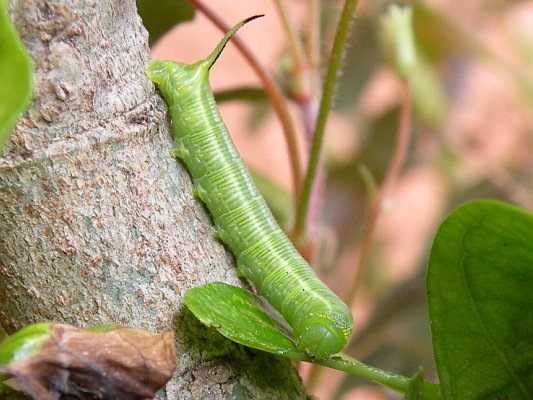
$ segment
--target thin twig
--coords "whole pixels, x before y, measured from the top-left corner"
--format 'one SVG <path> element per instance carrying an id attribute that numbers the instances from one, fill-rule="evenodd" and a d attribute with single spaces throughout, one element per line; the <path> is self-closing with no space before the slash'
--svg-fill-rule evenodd
<path id="1" fill-rule="evenodd" d="M 314 89 L 320 87 L 320 75 L 318 71 L 318 60 L 315 60 L 315 66 L 312 65 L 305 52 L 300 39 L 290 19 L 285 0 L 274 0 L 288 38 L 289 46 L 292 62 L 292 82 L 291 86 L 293 97 L 300 111 L 306 146 L 306 152 L 310 152 L 318 114 L 318 103 L 320 89 Z M 325 181 L 325 173 L 322 161 L 317 169 L 311 199 L 305 233 L 305 242 L 300 244 L 299 249 L 303 256 L 311 263 L 315 260 L 316 247 L 315 243 L 318 236 L 319 224 L 323 200 Z M 319 11 L 311 7 L 311 23 L 317 22 L 315 14 Z M 319 27 L 311 27 L 312 34 L 316 37 Z M 317 42 L 318 37 L 312 39 Z M 313 53 L 313 57 L 319 56 Z M 318 79 L 314 83 L 313 79 Z"/>
<path id="2" fill-rule="evenodd" d="M 305 56 L 300 38 L 298 36 L 290 19 L 286 4 L 284 0 L 275 0 L 275 4 L 279 14 L 285 31 L 288 39 L 289 47 L 290 52 L 293 64 L 293 68 L 297 69 L 302 68 L 302 66 L 306 64 Z"/>
<path id="3" fill-rule="evenodd" d="M 292 123 L 288 110 L 288 106 L 284 98 L 273 79 L 245 43 L 237 36 L 233 36 L 231 40 L 240 51 L 261 80 L 263 86 L 282 125 L 285 138 L 287 144 L 289 160 L 290 160 L 293 186 L 295 195 L 295 199 L 298 199 L 298 193 L 300 192 L 302 175 L 295 130 Z M 201 12 L 215 25 L 223 32 L 227 32 L 231 27 L 224 22 L 221 17 L 208 7 L 200 0 L 188 0 L 192 5 Z"/>
<path id="4" fill-rule="evenodd" d="M 304 134 L 307 152 L 310 153 L 319 110 L 319 103 L 321 96 L 320 47 L 320 0 L 310 0 L 309 8 L 310 10 L 309 17 L 307 49 L 308 71 L 306 76 L 309 81 L 309 95 L 299 103 L 299 106 L 302 117 L 304 129 Z M 326 173 L 324 167 L 324 163 L 321 161 L 317 168 L 317 172 L 314 182 L 306 225 L 304 234 L 305 242 L 298 248 L 305 253 L 303 254 L 312 264 L 316 257 L 316 241 L 319 235 L 319 228 L 324 196 L 326 177 Z"/>
<path id="5" fill-rule="evenodd" d="M 328 115 L 330 110 L 339 72 L 346 41 L 348 37 L 350 24 L 355 8 L 357 4 L 357 0 L 346 0 L 343 7 L 337 29 L 325 79 L 322 97 L 319 109 L 317 121 L 306 174 L 297 211 L 293 236 L 297 244 L 305 243 L 305 235 L 311 201 L 315 179 L 322 155 L 322 151 L 325 128 Z"/>
<path id="6" fill-rule="evenodd" d="M 307 52 L 307 56 L 310 68 L 313 97 L 318 98 L 320 97 L 321 83 L 320 77 L 321 43 L 321 26 L 320 22 L 321 0 L 310 0 L 309 9 L 310 9 L 308 33 Z"/>
<path id="7" fill-rule="evenodd" d="M 382 183 L 371 203 L 363 236 L 358 259 L 352 284 L 346 298 L 346 302 L 349 306 L 353 304 L 359 287 L 367 267 L 367 263 L 374 238 L 375 229 L 383 207 L 383 204 L 390 190 L 399 177 L 401 169 L 405 161 L 410 138 L 411 122 L 411 100 L 410 85 L 407 80 L 402 80 L 401 101 L 399 115 L 398 127 L 395 151 Z"/>
<path id="8" fill-rule="evenodd" d="M 312 136 L 315 129 L 317 113 L 317 103 L 318 93 L 313 93 L 311 78 L 312 78 L 311 69 L 312 67 L 302 44 L 291 21 L 285 0 L 275 0 L 275 4 L 281 19 L 288 39 L 292 65 L 291 78 L 291 88 L 293 98 L 297 103 L 301 113 L 307 145 L 307 149 L 309 152 Z"/>
<path id="9" fill-rule="evenodd" d="M 298 207 L 293 235 L 293 240 L 300 246 L 307 242 L 314 229 L 311 221 L 315 219 L 314 214 L 321 203 L 322 189 L 324 182 L 324 174 L 322 170 L 321 155 L 326 122 L 331 106 L 333 96 L 335 89 L 345 45 L 349 32 L 350 23 L 357 4 L 357 0 L 346 0 L 342 10 L 333 45 L 323 88 L 316 126 L 314 132 L 307 170 Z M 306 385 L 311 392 L 316 388 L 321 380 L 323 369 L 315 364 L 311 368 Z M 316 7 L 319 2 L 315 2 Z"/>

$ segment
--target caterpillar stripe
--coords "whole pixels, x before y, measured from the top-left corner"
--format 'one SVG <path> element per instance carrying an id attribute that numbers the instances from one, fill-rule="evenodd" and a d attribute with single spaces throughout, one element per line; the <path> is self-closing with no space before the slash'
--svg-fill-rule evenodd
<path id="1" fill-rule="evenodd" d="M 272 306 L 279 311 L 292 328 L 298 347 L 315 358 L 324 358 L 339 351 L 346 345 L 352 330 L 352 317 L 349 309 L 315 274 L 307 263 L 298 253 L 275 221 L 264 200 L 256 188 L 246 167 L 239 156 L 218 111 L 208 80 L 209 71 L 230 38 L 240 27 L 257 16 L 243 21 L 230 30 L 209 57 L 191 65 L 169 61 L 155 61 L 147 68 L 146 73 L 159 89 L 168 104 L 171 117 L 174 140 L 174 154 L 184 163 L 191 175 L 196 193 L 205 204 L 213 219 L 217 235 L 233 254 L 240 274 L 253 282 Z"/>

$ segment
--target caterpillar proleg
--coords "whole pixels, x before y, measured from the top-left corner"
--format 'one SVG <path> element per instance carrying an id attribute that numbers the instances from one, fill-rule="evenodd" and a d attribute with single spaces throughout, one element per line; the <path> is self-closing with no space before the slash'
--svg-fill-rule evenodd
<path id="1" fill-rule="evenodd" d="M 169 61 L 155 61 L 147 68 L 146 73 L 159 89 L 168 104 L 172 123 L 175 155 L 184 163 L 191 175 L 197 195 L 205 204 L 213 219 L 217 235 L 234 255 L 240 274 L 253 282 L 272 306 L 279 311 L 292 328 L 298 347 L 314 357 L 323 358 L 338 352 L 346 345 L 352 330 L 352 317 L 349 309 L 316 275 L 296 250 L 275 221 L 264 200 L 257 190 L 247 169 L 237 152 L 217 109 L 208 79 L 210 69 L 233 34 L 246 23 L 259 16 L 254 16 L 239 23 L 227 33 L 210 56 L 191 65 Z"/>

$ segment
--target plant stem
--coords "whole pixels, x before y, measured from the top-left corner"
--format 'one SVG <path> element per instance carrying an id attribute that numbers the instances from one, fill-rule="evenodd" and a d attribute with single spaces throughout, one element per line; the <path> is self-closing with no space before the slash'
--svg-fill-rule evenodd
<path id="1" fill-rule="evenodd" d="M 381 369 L 367 365 L 341 353 L 341 357 L 332 357 L 320 362 L 321 365 L 334 369 L 342 371 L 377 382 L 385 386 L 398 392 L 403 393 L 407 390 L 409 382 L 409 378 L 391 373 Z"/>
<path id="2" fill-rule="evenodd" d="M 310 69 L 313 97 L 319 98 L 320 94 L 320 49 L 321 43 L 320 20 L 321 0 L 310 0 L 309 10 L 310 9 L 309 21 L 307 51 L 307 56 Z"/>
<path id="3" fill-rule="evenodd" d="M 320 80 L 317 60 L 315 59 L 315 70 L 308 59 L 300 39 L 290 19 L 285 0 L 274 0 L 288 38 L 292 65 L 290 90 L 291 96 L 299 108 L 304 132 L 306 155 L 310 152 L 317 121 Z M 303 234 L 304 240 L 299 243 L 299 250 L 309 263 L 313 263 L 316 253 L 316 240 L 318 236 L 325 180 L 325 173 L 322 162 L 319 162 L 314 180 L 314 185 L 312 190 L 305 232 Z M 314 23 L 317 15 L 311 15 L 310 20 Z M 310 12 L 315 14 L 319 11 L 312 7 Z M 311 32 L 316 36 L 317 26 Z M 313 54 L 316 58 L 319 54 Z M 314 40 L 319 40 L 315 36 Z"/>
<path id="4" fill-rule="evenodd" d="M 321 157 L 326 121 L 330 110 L 341 63 L 343 51 L 349 32 L 349 28 L 353 13 L 357 4 L 357 0 L 346 0 L 344 4 L 329 61 L 315 130 L 304 183 L 299 201 L 293 235 L 296 243 L 304 243 L 306 227 L 314 184 Z"/>
<path id="5" fill-rule="evenodd" d="M 291 165 L 291 171 L 296 203 L 301 187 L 301 170 L 296 135 L 288 110 L 288 106 L 282 94 L 273 79 L 248 47 L 236 34 L 231 39 L 235 45 L 241 52 L 250 65 L 259 77 L 277 115 L 282 125 L 285 138 L 287 144 L 289 160 Z M 224 33 L 228 31 L 231 27 L 224 22 L 215 12 L 208 7 L 200 0 L 188 0 L 192 5 L 200 11 Z"/>
<path id="6" fill-rule="evenodd" d="M 406 392 L 412 379 L 399 375 L 374 367 L 367 365 L 344 354 L 340 353 L 327 359 L 315 362 L 319 365 L 342 371 L 364 378 L 374 381 L 402 394 Z M 440 385 L 425 381 L 424 384 L 424 398 L 427 400 L 436 400 L 441 399 L 440 389 Z"/>
<path id="7" fill-rule="evenodd" d="M 348 35 L 350 22 L 358 1 L 346 0 L 341 15 L 337 29 L 330 57 L 319 108 L 315 115 L 318 115 L 314 129 L 314 134 L 309 136 L 312 141 L 306 175 L 298 208 L 292 237 L 298 248 L 306 250 L 308 260 L 313 258 L 314 243 L 310 244 L 316 230 L 316 216 L 322 203 L 323 193 L 325 182 L 325 173 L 321 156 L 323 139 L 327 117 L 329 113 L 343 53 Z M 311 77 L 313 81 L 312 92 L 319 96 L 320 85 L 320 0 L 311 0 L 311 11 L 308 48 L 308 55 L 311 68 Z M 315 364 L 310 369 L 306 385 L 311 393 L 321 380 L 324 370 Z"/>
<path id="8" fill-rule="evenodd" d="M 307 148 L 309 150 L 311 140 L 315 127 L 317 111 L 313 106 L 317 102 L 311 87 L 311 77 L 310 64 L 306 57 L 303 46 L 290 19 L 285 0 L 275 0 L 276 7 L 288 39 L 292 65 L 291 72 L 291 82 L 289 90 L 291 93 L 291 97 L 297 104 L 301 112 Z"/>
<path id="9" fill-rule="evenodd" d="M 368 259 L 374 238 L 375 229 L 383 207 L 383 204 L 390 189 L 398 178 L 406 157 L 409 143 L 411 126 L 411 100 L 410 85 L 407 80 L 401 80 L 401 101 L 396 144 L 395 151 L 382 183 L 371 203 L 368 217 L 363 236 L 359 255 L 352 284 L 345 300 L 348 305 L 353 305 L 355 298 L 368 264 Z"/>
<path id="10" fill-rule="evenodd" d="M 309 19 L 307 43 L 307 78 L 309 82 L 308 88 L 309 96 L 299 104 L 303 122 L 307 154 L 310 154 L 314 133 L 316 129 L 317 118 L 319 110 L 319 100 L 321 96 L 320 47 L 320 39 L 321 35 L 320 26 L 320 14 L 321 0 L 310 0 L 309 9 Z M 303 243 L 300 243 L 299 251 L 304 250 L 304 255 L 313 266 L 316 258 L 316 243 L 319 236 L 320 220 L 323 205 L 326 177 L 326 172 L 324 168 L 324 163 L 320 159 L 316 175 L 314 178 L 306 226 L 303 234 Z M 309 378 L 312 382 L 315 370 L 315 369 L 312 369 Z M 320 374 L 318 372 L 315 377 L 319 378 Z"/>
<path id="11" fill-rule="evenodd" d="M 284 0 L 275 0 L 275 4 L 283 24 L 288 40 L 289 44 L 289 48 L 292 60 L 294 69 L 298 70 L 303 67 L 306 63 L 305 59 L 302 45 L 300 40 L 298 36 L 290 19 L 286 4 Z"/>

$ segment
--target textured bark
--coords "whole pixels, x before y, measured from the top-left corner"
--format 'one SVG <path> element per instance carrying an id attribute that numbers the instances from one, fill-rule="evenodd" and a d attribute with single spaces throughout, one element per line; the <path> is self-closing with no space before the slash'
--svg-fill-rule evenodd
<path id="1" fill-rule="evenodd" d="M 34 95 L 32 105 L 20 123 L 0 162 L 0 319 L 9 333 L 35 321 L 63 322 L 81 326 L 108 323 L 117 323 L 159 331 L 177 329 L 178 368 L 175 377 L 159 397 L 171 399 L 305 399 L 298 375 L 288 361 L 240 347 L 199 325 L 183 307 L 182 295 L 189 288 L 212 280 L 242 285 L 236 277 L 231 257 L 213 237 L 210 219 L 202 205 L 192 196 L 188 174 L 170 155 L 171 143 L 165 105 L 143 72 L 150 59 L 146 33 L 136 12 L 134 0 L 95 1 L 83 0 L 12 0 L 10 7 L 12 18 L 34 62 Z"/>

